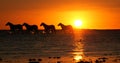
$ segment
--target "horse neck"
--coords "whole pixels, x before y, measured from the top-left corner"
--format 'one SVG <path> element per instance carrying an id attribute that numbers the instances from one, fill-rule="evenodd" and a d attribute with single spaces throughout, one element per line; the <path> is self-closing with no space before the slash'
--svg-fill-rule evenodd
<path id="1" fill-rule="evenodd" d="M 66 26 L 62 24 L 61 23 L 61 27 L 64 28 Z"/>
<path id="2" fill-rule="evenodd" d="M 13 26 L 13 24 L 12 23 L 8 23 L 8 25 Z"/>
<path id="3" fill-rule="evenodd" d="M 25 24 L 26 28 L 27 27 L 31 25 Z"/>
<path id="4" fill-rule="evenodd" d="M 45 24 L 41 24 L 45 27 L 48 25 Z"/>

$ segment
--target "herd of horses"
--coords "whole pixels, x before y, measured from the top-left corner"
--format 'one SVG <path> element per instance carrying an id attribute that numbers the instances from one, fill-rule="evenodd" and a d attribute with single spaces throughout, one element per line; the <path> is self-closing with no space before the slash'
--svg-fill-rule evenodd
<path id="1" fill-rule="evenodd" d="M 26 23 L 20 24 L 14 24 L 10 22 L 8 22 L 7 21 L 6 26 L 9 26 L 10 27 L 10 31 L 14 32 L 17 31 L 22 31 L 23 29 L 23 25 L 26 29 L 26 31 L 31 32 L 37 33 L 38 31 L 38 26 L 36 25 L 30 25 Z M 40 25 L 41 26 L 43 26 L 45 34 L 46 33 L 56 33 L 56 30 L 54 25 L 47 25 L 47 24 L 42 22 Z M 65 25 L 61 23 L 59 23 L 58 26 L 61 26 L 61 30 L 65 32 L 73 32 L 73 29 L 71 25 Z"/>

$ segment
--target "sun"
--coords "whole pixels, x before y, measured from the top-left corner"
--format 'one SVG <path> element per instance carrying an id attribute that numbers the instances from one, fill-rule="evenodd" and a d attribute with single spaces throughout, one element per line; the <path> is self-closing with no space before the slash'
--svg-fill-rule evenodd
<path id="1" fill-rule="evenodd" d="M 80 28 L 82 25 L 82 20 L 76 20 L 74 21 L 74 25 L 76 28 Z"/>

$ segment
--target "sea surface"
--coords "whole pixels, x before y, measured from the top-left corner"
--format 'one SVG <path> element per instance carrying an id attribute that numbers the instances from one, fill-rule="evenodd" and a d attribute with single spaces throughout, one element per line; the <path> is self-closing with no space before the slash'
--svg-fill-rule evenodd
<path id="1" fill-rule="evenodd" d="M 74 60 L 76 56 L 79 56 L 78 59 L 82 59 L 86 57 L 111 57 L 118 58 L 120 61 L 120 30 L 76 30 L 72 33 L 68 32 L 65 33 L 65 32 L 59 30 L 55 33 L 51 34 L 48 34 L 42 33 L 42 30 L 38 32 L 40 33 L 35 34 L 31 33 L 19 32 L 11 33 L 10 31 L 6 30 L 1 30 L 0 33 L 0 62 L 3 63 L 24 63 L 29 62 L 27 60 L 31 58 L 44 58 L 51 59 L 51 58 L 55 59 L 55 58 L 59 59 L 63 57 L 65 58 L 68 57 Z M 47 60 L 46 61 L 41 63 L 49 63 L 51 62 Z M 112 63 L 120 63 L 116 61 Z M 50 63 L 56 63 L 54 61 Z M 14 60 L 18 62 L 16 62 L 12 61 Z M 66 63 L 68 62 L 64 62 L 62 63 Z M 62 62 L 57 62 L 60 63 Z M 70 62 L 73 63 L 75 62 Z M 69 61 L 68 63 L 70 63 Z M 18 59 L 20 60 L 17 60 Z"/>

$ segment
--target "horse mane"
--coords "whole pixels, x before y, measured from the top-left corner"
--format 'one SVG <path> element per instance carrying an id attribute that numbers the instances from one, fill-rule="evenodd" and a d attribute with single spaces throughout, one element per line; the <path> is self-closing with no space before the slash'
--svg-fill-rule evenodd
<path id="1" fill-rule="evenodd" d="M 58 26 L 63 25 L 65 24 L 59 23 Z"/>
<path id="2" fill-rule="evenodd" d="M 58 26 L 66 27 L 67 26 L 67 27 L 69 26 L 73 27 L 71 25 L 65 25 L 61 23 L 59 23 Z"/>
<path id="3" fill-rule="evenodd" d="M 47 23 L 46 25 L 43 21 L 40 25 L 41 26 L 47 26 Z"/>
<path id="4" fill-rule="evenodd" d="M 14 25 L 10 22 L 8 22 L 7 21 L 6 26 L 9 25 Z"/>
<path id="5" fill-rule="evenodd" d="M 25 23 L 22 24 L 25 26 L 29 26 L 29 24 Z"/>
<path id="6" fill-rule="evenodd" d="M 66 26 L 64 24 L 60 23 L 57 25 L 62 27 L 63 30 Z"/>

